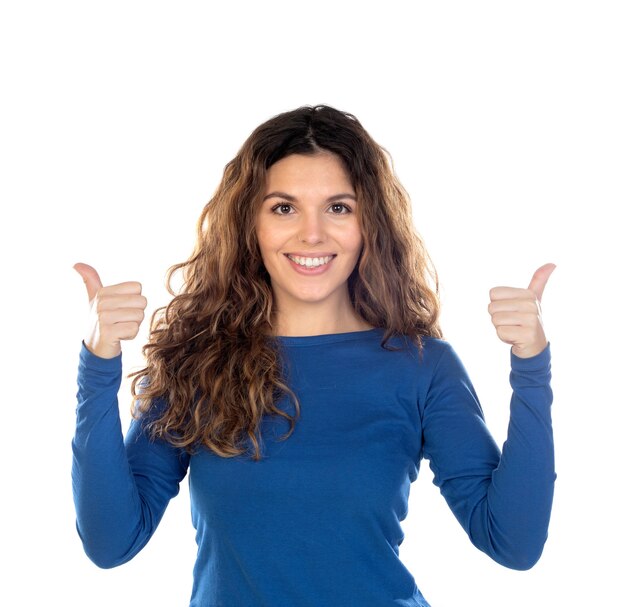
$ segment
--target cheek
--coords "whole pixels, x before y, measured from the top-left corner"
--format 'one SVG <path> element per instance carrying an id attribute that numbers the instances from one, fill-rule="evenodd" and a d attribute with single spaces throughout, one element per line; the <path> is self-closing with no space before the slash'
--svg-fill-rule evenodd
<path id="1" fill-rule="evenodd" d="M 280 236 L 275 229 L 264 229 L 261 227 L 256 233 L 259 251 L 263 262 L 267 269 L 268 269 L 277 263 L 278 250 L 279 252 L 282 247 L 282 242 Z"/>
<path id="2" fill-rule="evenodd" d="M 358 254 L 361 250 L 363 246 L 363 238 L 362 233 L 359 226 L 356 226 L 352 235 L 351 241 L 352 243 L 352 249 Z"/>
<path id="3" fill-rule="evenodd" d="M 271 246 L 271 236 L 270 232 L 263 227 L 262 223 L 258 223 L 255 227 L 256 233 L 256 238 L 261 255 L 264 256 L 268 250 Z"/>

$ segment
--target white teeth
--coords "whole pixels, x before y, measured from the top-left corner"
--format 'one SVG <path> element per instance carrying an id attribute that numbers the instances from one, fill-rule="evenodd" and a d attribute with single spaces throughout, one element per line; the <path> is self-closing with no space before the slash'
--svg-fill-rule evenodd
<path id="1" fill-rule="evenodd" d="M 317 267 L 325 264 L 329 262 L 334 256 L 319 257 L 303 257 L 288 255 L 289 259 L 290 259 L 299 265 L 307 267 Z"/>

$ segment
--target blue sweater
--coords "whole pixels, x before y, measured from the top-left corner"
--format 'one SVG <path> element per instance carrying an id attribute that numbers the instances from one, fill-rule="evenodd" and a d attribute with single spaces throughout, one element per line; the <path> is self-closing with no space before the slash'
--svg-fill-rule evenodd
<path id="1" fill-rule="evenodd" d="M 222 458 L 205 449 L 191 456 L 163 442 L 148 439 L 140 421 L 133 421 L 124 439 L 116 400 L 122 374 L 121 358 L 101 359 L 82 347 L 79 364 L 77 422 L 73 446 L 73 481 L 78 531 L 88 555 L 99 567 L 114 567 L 131 559 L 146 545 L 183 478 L 188 474 L 192 513 L 198 547 L 190 607 L 423 607 L 428 605 L 398 555 L 403 536 L 400 522 L 406 517 L 410 485 L 417 477 L 421 458 L 429 459 L 435 483 L 474 545 L 501 564 L 514 569 L 528 569 L 538 560 L 546 540 L 555 478 L 551 421 L 550 348 L 531 358 L 520 359 L 511 352 L 511 418 L 502 454 L 488 431 L 476 393 L 459 358 L 447 341 L 425 337 L 422 360 L 412 343 L 397 352 L 381 348 L 382 329 L 349 333 L 279 338 L 291 386 L 301 401 L 301 417 L 288 440 L 275 440 L 289 427 L 284 419 L 268 418 L 263 422 L 264 460 L 256 462 L 246 457 Z M 405 346 L 405 340 L 393 338 L 391 345 Z M 285 399 L 281 406 L 293 411 Z"/>

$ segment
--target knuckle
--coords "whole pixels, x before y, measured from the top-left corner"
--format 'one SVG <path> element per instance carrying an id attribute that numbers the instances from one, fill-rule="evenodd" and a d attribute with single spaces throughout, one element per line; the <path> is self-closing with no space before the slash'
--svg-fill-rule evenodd
<path id="1" fill-rule="evenodd" d="M 532 328 L 536 327 L 538 324 L 538 318 L 539 318 L 536 310 L 529 312 L 525 314 L 525 324 Z"/>
<path id="2" fill-rule="evenodd" d="M 538 303 L 538 302 L 535 297 L 534 299 L 530 300 L 526 300 L 525 305 L 527 309 L 531 312 L 532 312 L 536 313 L 539 308 Z"/>
<path id="3" fill-rule="evenodd" d="M 109 324 L 110 316 L 110 312 L 107 310 L 99 310 L 98 313 L 98 321 L 101 326 L 105 326 L 105 325 Z"/>

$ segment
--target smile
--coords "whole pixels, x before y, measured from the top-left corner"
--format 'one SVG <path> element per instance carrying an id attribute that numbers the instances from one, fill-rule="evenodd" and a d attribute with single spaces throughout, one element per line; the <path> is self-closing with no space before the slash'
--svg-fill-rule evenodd
<path id="1" fill-rule="evenodd" d="M 327 256 L 321 257 L 303 257 L 292 255 L 286 255 L 290 260 L 300 266 L 308 268 L 316 268 L 327 264 L 336 256 L 334 255 Z"/>

